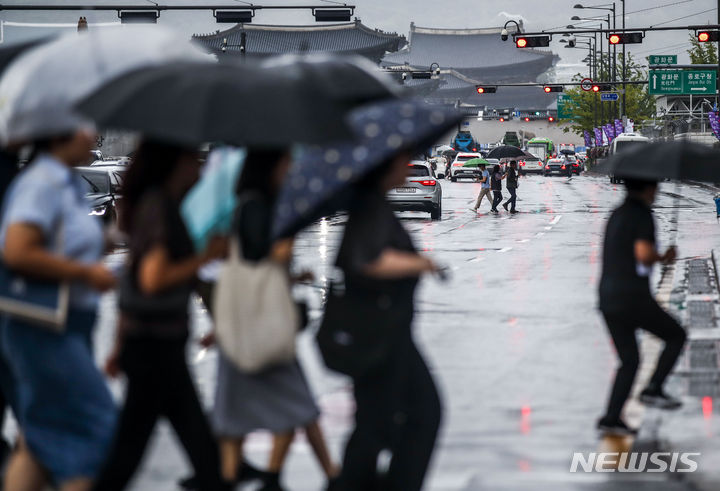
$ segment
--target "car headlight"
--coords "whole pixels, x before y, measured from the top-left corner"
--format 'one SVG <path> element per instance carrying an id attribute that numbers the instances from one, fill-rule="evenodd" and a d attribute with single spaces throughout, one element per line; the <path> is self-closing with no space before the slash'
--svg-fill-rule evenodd
<path id="1" fill-rule="evenodd" d="M 95 207 L 93 208 L 90 213 L 91 216 L 103 216 L 106 214 L 107 210 L 107 205 L 101 205 L 103 206 Z"/>

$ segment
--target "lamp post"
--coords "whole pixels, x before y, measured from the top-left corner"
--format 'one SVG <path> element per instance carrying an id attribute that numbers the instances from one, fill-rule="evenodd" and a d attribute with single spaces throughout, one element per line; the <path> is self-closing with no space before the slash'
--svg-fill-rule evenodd
<path id="1" fill-rule="evenodd" d="M 568 45 L 564 47 L 567 49 L 586 49 L 576 46 L 580 44 L 588 46 L 589 54 L 583 61 L 587 61 L 589 66 L 589 76 L 592 80 L 596 80 L 597 74 L 597 60 L 596 53 L 597 41 L 596 36 L 590 36 L 578 35 L 577 37 L 587 38 L 589 41 L 575 41 L 575 46 Z M 595 94 L 593 98 L 593 126 L 597 127 L 597 94 Z M 568 44 L 567 40 L 561 38 L 560 43 Z"/>
<path id="2" fill-rule="evenodd" d="M 585 6 L 581 4 L 574 4 L 574 9 L 602 10 L 612 12 L 613 20 L 612 28 L 616 30 L 616 4 L 614 1 L 611 5 L 610 3 L 591 6 Z M 623 102 L 622 113 L 625 109 L 625 82 L 626 78 L 625 67 L 625 46 L 623 45 L 623 92 Z M 617 73 L 616 46 L 613 46 L 613 72 L 612 81 L 615 82 L 617 78 Z M 623 9 L 623 30 L 624 28 L 624 12 L 625 4 L 624 0 L 621 0 Z M 608 16 L 608 28 L 610 28 L 609 15 Z M 610 49 L 608 46 L 608 53 L 610 53 Z M 617 107 L 615 107 L 615 111 L 617 114 Z"/>

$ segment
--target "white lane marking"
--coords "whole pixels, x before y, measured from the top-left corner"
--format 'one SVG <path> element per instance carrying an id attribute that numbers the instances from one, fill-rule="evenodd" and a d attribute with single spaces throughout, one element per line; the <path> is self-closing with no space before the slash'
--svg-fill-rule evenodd
<path id="1" fill-rule="evenodd" d="M 487 258 L 483 257 L 479 257 L 469 260 L 469 262 L 481 262 L 485 260 Z"/>
<path id="2" fill-rule="evenodd" d="M 526 243 L 530 241 L 530 239 L 525 239 L 521 240 L 518 240 L 518 243 Z"/>
<path id="3" fill-rule="evenodd" d="M 544 229 L 550 231 L 548 230 L 552 230 L 553 227 L 551 226 L 548 226 L 544 227 Z"/>
<path id="4" fill-rule="evenodd" d="M 514 248 L 512 247 L 506 247 L 499 250 L 498 253 L 503 253 L 511 251 Z"/>
<path id="5" fill-rule="evenodd" d="M 541 237 L 546 234 L 543 232 L 539 232 L 534 236 L 537 238 Z"/>
<path id="6" fill-rule="evenodd" d="M 562 217 L 562 215 L 559 215 L 555 217 L 548 223 L 551 225 L 557 224 L 561 219 Z"/>

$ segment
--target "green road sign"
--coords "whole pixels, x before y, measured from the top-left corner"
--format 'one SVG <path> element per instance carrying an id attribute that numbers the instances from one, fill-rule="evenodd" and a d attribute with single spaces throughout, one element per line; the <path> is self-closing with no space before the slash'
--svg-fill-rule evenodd
<path id="1" fill-rule="evenodd" d="M 648 57 L 649 65 L 672 65 L 677 64 L 677 55 L 652 55 Z"/>
<path id="2" fill-rule="evenodd" d="M 557 115 L 558 119 L 573 119 L 573 114 L 570 107 L 571 99 L 569 95 L 561 94 L 557 98 Z"/>
<path id="3" fill-rule="evenodd" d="M 648 90 L 651 95 L 702 95 L 715 94 L 716 90 L 716 72 L 704 70 L 691 70 L 687 71 L 679 70 L 650 70 L 648 81 Z"/>

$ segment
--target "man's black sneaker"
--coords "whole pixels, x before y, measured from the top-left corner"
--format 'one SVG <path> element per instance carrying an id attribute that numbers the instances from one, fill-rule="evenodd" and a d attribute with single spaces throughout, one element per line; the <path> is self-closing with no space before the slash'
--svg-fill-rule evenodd
<path id="1" fill-rule="evenodd" d="M 490 212 L 492 213 L 496 213 L 496 214 L 500 212 L 496 209 L 491 209 Z"/>
<path id="2" fill-rule="evenodd" d="M 621 420 L 612 421 L 605 418 L 603 418 L 598 421 L 597 425 L 597 429 L 602 432 L 608 435 L 625 436 L 634 436 L 638 434 L 638 430 L 629 427 Z"/>
<path id="3" fill-rule="evenodd" d="M 640 396 L 640 401 L 647 406 L 660 409 L 669 410 L 675 410 L 683 406 L 681 401 L 668 395 L 661 390 L 660 391 L 644 389 Z"/>
<path id="4" fill-rule="evenodd" d="M 235 482 L 236 484 L 258 480 L 264 481 L 268 477 L 268 473 L 255 467 L 246 461 L 244 461 L 239 465 L 237 477 Z M 194 491 L 200 489 L 200 485 L 196 476 L 194 475 L 181 480 L 177 483 L 181 488 L 187 491 Z"/>
<path id="5" fill-rule="evenodd" d="M 511 210 L 510 212 L 511 214 L 515 214 L 520 213 L 516 210 Z"/>
<path id="6" fill-rule="evenodd" d="M 508 211 L 508 203 L 505 203 L 502 205 L 505 210 Z"/>

